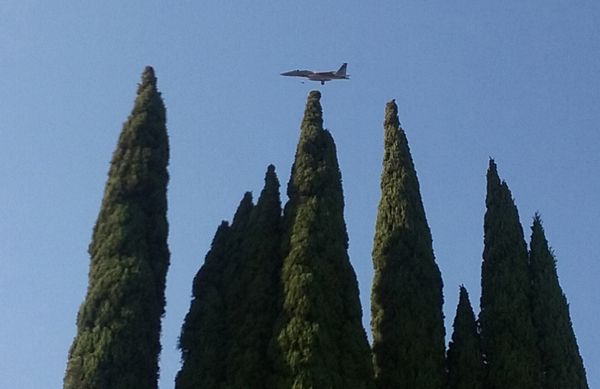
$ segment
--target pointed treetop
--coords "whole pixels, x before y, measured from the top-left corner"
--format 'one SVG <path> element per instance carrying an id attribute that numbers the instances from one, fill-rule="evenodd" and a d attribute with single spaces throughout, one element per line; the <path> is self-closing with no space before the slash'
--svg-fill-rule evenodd
<path id="1" fill-rule="evenodd" d="M 77 335 L 70 350 L 63 388 L 76 389 L 97 387 L 126 388 L 132 387 L 157 388 L 161 322 L 165 305 L 165 282 L 170 260 L 168 244 L 167 198 L 169 147 L 164 104 L 154 85 L 145 85 L 156 81 L 145 70 L 131 114 L 124 124 L 112 159 L 101 207 L 94 229 L 89 250 L 91 259 L 88 292 L 78 314 Z"/>
<path id="2" fill-rule="evenodd" d="M 464 301 L 469 302 L 469 299 L 468 292 L 465 286 L 464 285 L 460 285 L 459 302 Z"/>
<path id="3" fill-rule="evenodd" d="M 153 84 L 151 85 L 156 85 L 156 79 L 154 70 L 152 66 L 146 66 L 143 72 L 142 77 L 142 85 Z"/>
<path id="4" fill-rule="evenodd" d="M 526 244 L 516 205 L 506 182 L 500 180 L 494 161 L 491 158 L 487 175 L 486 211 L 484 218 L 484 245 L 482 269 L 480 311 L 480 323 L 483 352 L 486 357 L 487 379 L 486 388 L 538 388 L 541 375 L 541 367 L 531 313 L 528 259 Z"/>
<path id="5" fill-rule="evenodd" d="M 540 259 L 545 260 L 546 258 L 550 258 L 554 269 L 556 272 L 556 267 L 554 255 L 548 244 L 540 215 L 537 211 L 534 215 L 531 231 L 532 231 L 530 245 L 531 249 L 530 260 L 530 265 L 532 266 L 532 270 L 538 270 L 536 267 L 541 265 L 538 263 Z"/>
<path id="6" fill-rule="evenodd" d="M 480 339 L 475 318 L 466 288 L 462 284 L 460 287 L 460 296 L 453 325 L 454 330 L 448 347 L 447 358 L 447 389 L 483 389 L 484 366 L 482 353 Z"/>
<path id="7" fill-rule="evenodd" d="M 533 320 L 538 336 L 538 344 L 540 351 L 544 374 L 544 388 L 561 388 L 588 389 L 588 385 L 585 370 L 571 321 L 567 300 L 560 285 L 556 267 L 556 260 L 545 236 L 540 215 L 536 213 L 533 220 L 529 258 L 530 281 L 532 288 L 531 306 L 533 307 Z"/>
<path id="8" fill-rule="evenodd" d="M 218 245 L 219 245 L 221 241 L 225 236 L 225 235 L 229 229 L 229 223 L 226 221 L 224 219 L 218 227 L 211 244 L 211 248 L 213 248 Z"/>
<path id="9" fill-rule="evenodd" d="M 469 321 L 475 322 L 475 318 L 467 289 L 464 285 L 460 285 L 459 292 L 459 299 L 455 321 L 454 327 L 456 324 L 456 320 L 464 320 L 464 318 L 458 318 L 460 314 L 468 316 Z"/>
<path id="10" fill-rule="evenodd" d="M 254 207 L 252 197 L 252 193 L 246 191 L 236 211 L 232 222 L 232 226 L 236 226 L 243 222 L 244 222 L 248 219 L 253 207 Z"/>
<path id="11" fill-rule="evenodd" d="M 142 74 L 141 81 L 138 87 L 137 94 L 140 95 L 145 89 L 149 88 L 154 91 L 158 90 L 157 89 L 157 79 L 155 75 L 154 69 L 150 66 L 146 66 Z"/>
<path id="12" fill-rule="evenodd" d="M 539 288 L 540 279 L 544 279 L 545 284 L 543 286 L 547 287 L 549 285 L 546 277 L 550 276 L 552 287 L 560 288 L 558 281 L 555 258 L 546 238 L 540 214 L 536 211 L 531 228 L 531 234 L 529 258 L 530 271 L 533 278 L 532 282 L 534 289 Z"/>
<path id="13" fill-rule="evenodd" d="M 133 115 L 139 114 L 143 112 L 149 114 L 148 119 L 166 122 L 166 110 L 162 101 L 161 94 L 158 90 L 157 85 L 157 79 L 153 68 L 147 65 L 142 74 L 141 81 L 138 85 L 137 91 L 137 95 L 132 114 Z"/>
<path id="14" fill-rule="evenodd" d="M 316 99 L 317 101 L 320 100 L 321 96 L 321 95 L 320 91 L 316 90 L 314 90 L 309 92 L 309 99 Z"/>
<path id="15" fill-rule="evenodd" d="M 453 327 L 457 326 L 457 322 L 467 320 L 472 326 L 471 330 L 475 333 L 477 332 L 475 318 L 467 289 L 464 285 L 460 285 L 459 298 L 456 315 Z M 464 323 L 460 323 L 459 325 L 464 325 Z M 454 331 L 456 332 L 456 327 Z"/>
<path id="16" fill-rule="evenodd" d="M 489 207 L 494 200 L 502 202 L 506 204 L 510 204 L 510 207 L 516 211 L 512 194 L 506 182 L 500 179 L 495 161 L 490 157 L 489 166 L 487 173 L 487 190 L 486 205 Z"/>
<path id="17" fill-rule="evenodd" d="M 392 125 L 390 126 L 399 127 L 400 125 L 398 115 L 398 108 L 395 102 L 395 99 L 390 100 L 386 105 L 385 114 L 384 126 L 386 127 Z"/>
<path id="18" fill-rule="evenodd" d="M 275 166 L 271 164 L 267 167 L 267 171 L 265 175 L 265 189 L 270 188 L 274 186 L 279 187 L 279 183 L 275 170 Z"/>
<path id="19" fill-rule="evenodd" d="M 551 253 L 551 251 L 548 246 L 540 214 L 537 211 L 534 215 L 533 222 L 531 228 L 532 233 L 531 236 L 531 240 L 530 245 L 532 249 L 534 248 L 540 247 L 545 250 Z"/>
<path id="20" fill-rule="evenodd" d="M 271 226 L 274 224 L 279 224 L 279 220 L 281 216 L 281 204 L 279 188 L 280 188 L 280 184 L 276 174 L 274 165 L 269 165 L 265 177 L 265 184 L 261 192 L 256 205 L 252 213 L 253 223 L 265 224 Z M 253 228 L 257 228 L 255 224 Z"/>
<path id="21" fill-rule="evenodd" d="M 263 197 L 267 195 L 272 195 L 276 194 L 277 198 L 279 198 L 279 186 L 280 186 L 278 178 L 275 171 L 275 166 L 271 164 L 268 166 L 267 171 L 265 175 L 265 185 L 260 195 L 258 202 L 260 202 Z"/>
<path id="22" fill-rule="evenodd" d="M 539 212 L 535 212 L 533 220 L 532 229 L 533 231 L 537 230 L 542 232 L 543 233 L 544 231 L 542 223 L 541 216 Z"/>
<path id="23" fill-rule="evenodd" d="M 490 158 L 489 161 L 489 165 L 487 173 L 488 182 L 493 182 L 499 185 L 500 184 L 500 180 L 497 169 L 497 166 L 494 160 L 495 159 Z"/>
<path id="24" fill-rule="evenodd" d="M 400 126 L 397 105 L 392 99 L 385 107 L 383 169 L 380 182 L 381 196 L 378 209 L 373 251 L 374 275 L 371 299 L 374 365 L 377 385 L 380 389 L 397 388 L 441 389 L 444 378 L 445 334 L 442 308 L 443 300 L 441 275 L 434 258 L 431 235 L 421 197 L 418 179 L 405 132 Z"/>
<path id="25" fill-rule="evenodd" d="M 310 129 L 310 130 L 315 131 L 322 131 L 323 127 L 322 108 L 320 103 L 321 93 L 315 90 L 310 92 L 307 101 L 304 114 L 303 121 L 301 127 L 303 133 Z"/>

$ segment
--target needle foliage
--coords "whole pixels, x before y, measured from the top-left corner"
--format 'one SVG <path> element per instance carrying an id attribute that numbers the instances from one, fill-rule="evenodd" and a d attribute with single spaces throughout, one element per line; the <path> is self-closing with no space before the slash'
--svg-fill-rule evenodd
<path id="1" fill-rule="evenodd" d="M 161 96 L 157 89 L 155 73 L 151 67 L 147 67 L 143 73 L 132 113 L 124 125 L 113 156 L 102 203 L 89 248 L 91 259 L 88 291 L 77 318 L 77 334 L 70 349 L 64 383 L 64 389 L 105 389 L 156 388 L 159 373 L 158 359 L 161 348 L 159 341 L 165 302 L 165 281 L 170 256 L 167 244 L 168 227 L 167 220 L 167 195 L 169 147 L 166 125 L 166 112 Z"/>
<path id="2" fill-rule="evenodd" d="M 281 247 L 281 205 L 279 191 L 279 182 L 275 173 L 275 168 L 271 164 L 268 168 L 265 178 L 265 185 L 255 207 L 251 211 L 247 227 L 240 243 L 238 264 L 234 270 L 226 292 L 227 312 L 226 320 L 231 329 L 228 333 L 226 375 L 225 388 L 237 389 L 252 388 L 269 388 L 272 383 L 272 362 L 269 352 L 269 346 L 278 312 L 278 305 L 280 293 Z"/>
<path id="3" fill-rule="evenodd" d="M 191 389 L 202 388 L 211 389 L 224 388 L 227 380 L 228 347 L 233 324 L 226 320 L 230 310 L 230 296 L 231 282 L 235 279 L 241 253 L 242 240 L 247 229 L 253 206 L 251 193 L 247 192 L 243 197 L 234 216 L 231 226 L 226 222 L 222 222 L 216 233 L 204 263 L 194 278 L 192 290 L 192 299 L 189 311 L 185 317 L 179 341 L 179 347 L 182 352 L 182 366 L 176 377 L 175 389 Z"/>
<path id="4" fill-rule="evenodd" d="M 454 331 L 448 348 L 447 357 L 448 381 L 447 389 L 483 389 L 484 367 L 479 333 L 477 324 L 467 291 L 465 287 L 461 285 L 459 300 L 453 326 Z"/>
<path id="5" fill-rule="evenodd" d="M 587 379 L 570 318 L 568 303 L 559 283 L 556 266 L 556 261 L 552 251 L 548 245 L 540 216 L 536 214 L 533 221 L 529 255 L 531 284 L 532 288 L 531 294 L 532 298 L 533 320 L 538 336 L 538 342 L 544 374 L 543 388 L 548 389 L 588 389 Z"/>
<path id="6" fill-rule="evenodd" d="M 480 318 L 482 345 L 487 369 L 486 388 L 493 389 L 540 389 L 542 384 L 541 366 L 536 341 L 536 333 L 533 326 L 531 307 L 529 298 L 531 289 L 528 271 L 528 255 L 518 212 L 507 184 L 499 178 L 495 162 L 490 160 L 487 175 L 486 213 L 484 219 L 484 246 L 482 270 L 482 286 Z"/>
<path id="7" fill-rule="evenodd" d="M 444 383 L 445 369 L 445 333 L 442 310 L 443 300 L 441 275 L 434 258 L 431 235 L 420 194 L 419 184 L 404 130 L 400 126 L 396 103 L 392 100 L 386 106 L 384 126 L 385 131 L 383 171 L 381 178 L 381 198 L 378 209 L 373 253 L 374 275 L 371 300 L 374 364 L 377 387 L 381 389 L 402 388 L 441 389 Z"/>
<path id="8" fill-rule="evenodd" d="M 331 388 L 336 389 L 372 388 L 372 369 L 369 346 L 361 321 L 362 316 L 357 280 L 347 254 L 348 240 L 343 214 L 344 204 L 340 174 L 334 141 L 329 131 L 323 129 L 323 123 L 319 92 L 313 90 L 308 97 L 295 158 L 287 191 L 289 198 L 284 214 L 285 231 L 284 244 L 284 258 L 281 277 L 283 290 L 282 308 L 276 332 L 275 346 L 278 357 L 276 387 L 283 389 Z"/>
<path id="9" fill-rule="evenodd" d="M 269 166 L 265 179 L 265 185 L 255 207 L 250 192 L 245 194 L 235 214 L 231 227 L 224 221 L 217 231 L 210 250 L 194 281 L 193 288 L 193 299 L 182 329 L 180 344 L 182 352 L 182 367 L 176 378 L 176 389 L 208 388 L 234 389 L 255 388 L 269 388 L 272 381 L 271 358 L 269 352 L 274 323 L 277 316 L 280 291 L 281 245 L 281 204 L 279 194 L 279 185 L 274 166 Z"/>

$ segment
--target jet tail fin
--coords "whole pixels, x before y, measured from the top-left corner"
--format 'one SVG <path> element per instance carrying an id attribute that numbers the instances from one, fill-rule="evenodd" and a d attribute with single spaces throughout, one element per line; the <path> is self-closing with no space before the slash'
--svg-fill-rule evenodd
<path id="1" fill-rule="evenodd" d="M 347 67 L 347 63 L 343 63 L 341 67 L 336 71 L 336 75 L 341 76 L 346 76 Z"/>

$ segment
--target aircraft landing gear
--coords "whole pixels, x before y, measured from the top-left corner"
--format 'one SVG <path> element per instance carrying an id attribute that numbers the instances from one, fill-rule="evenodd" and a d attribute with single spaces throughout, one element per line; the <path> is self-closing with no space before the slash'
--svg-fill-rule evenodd
<path id="1" fill-rule="evenodd" d="M 321 85 L 324 85 L 325 83 L 325 81 L 321 81 Z"/>

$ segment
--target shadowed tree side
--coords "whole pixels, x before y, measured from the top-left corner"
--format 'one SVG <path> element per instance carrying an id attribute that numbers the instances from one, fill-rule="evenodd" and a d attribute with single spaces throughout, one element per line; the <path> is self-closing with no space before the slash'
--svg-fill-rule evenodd
<path id="1" fill-rule="evenodd" d="M 533 312 L 533 322 L 538 334 L 538 343 L 544 374 L 543 388 L 548 389 L 588 389 L 585 370 L 571 322 L 567 300 L 559 283 L 556 266 L 556 261 L 552 251 L 548 245 L 540 216 L 536 214 L 533 222 L 529 258 L 530 266 L 529 266 L 532 289 L 531 293 Z"/>
<path id="2" fill-rule="evenodd" d="M 209 251 L 206 256 L 205 262 L 193 280 L 192 300 L 189 311 L 184 320 L 178 346 L 182 352 L 182 366 L 176 377 L 175 384 L 176 389 L 210 389 L 223 388 L 227 380 L 227 364 L 228 350 L 232 328 L 232 323 L 227 322 L 229 291 L 235 278 L 239 260 L 241 244 L 253 207 L 251 193 L 246 193 L 240 203 L 230 226 L 224 221 L 218 228 Z"/>
<path id="3" fill-rule="evenodd" d="M 147 67 L 143 73 L 133 110 L 123 127 L 112 161 L 101 207 L 89 249 L 91 258 L 88 291 L 77 318 L 77 334 L 70 349 L 64 383 L 64 389 L 127 389 L 135 387 L 156 388 L 159 372 L 158 361 L 160 346 L 161 317 L 164 313 L 165 299 L 165 279 L 169 263 L 167 209 L 167 195 L 169 148 L 164 104 L 156 86 L 156 78 L 152 67 Z"/>
<path id="4" fill-rule="evenodd" d="M 252 209 L 245 234 L 241 243 L 239 267 L 229 286 L 227 302 L 228 308 L 227 322 L 231 324 L 231 332 L 228 336 L 226 388 L 270 388 L 272 371 L 269 353 L 269 342 L 272 336 L 274 324 L 278 314 L 278 304 L 280 293 L 281 249 L 281 204 L 279 190 L 279 182 L 275 173 L 275 167 L 270 164 L 265 177 L 265 185 L 255 207 Z"/>
<path id="5" fill-rule="evenodd" d="M 381 199 L 379 203 L 373 253 L 374 275 L 371 299 L 374 365 L 377 387 L 381 389 L 398 388 L 441 389 L 444 383 L 445 367 L 445 334 L 442 309 L 443 301 L 441 275 L 434 258 L 431 235 L 420 194 L 419 184 L 404 130 L 400 126 L 396 104 L 393 99 L 386 106 L 384 125 L 385 129 L 383 170 L 381 180 Z"/>
<path id="6" fill-rule="evenodd" d="M 448 348 L 447 357 L 448 381 L 447 389 L 483 389 L 484 368 L 480 338 L 476 321 L 466 288 L 461 285 L 459 301 L 453 325 L 454 331 Z"/>
<path id="7" fill-rule="evenodd" d="M 499 178 L 495 162 L 490 160 L 487 175 L 486 213 L 484 219 L 484 246 L 482 270 L 482 286 L 480 319 L 482 346 L 486 364 L 486 388 L 493 389 L 541 389 L 541 366 L 536 343 L 536 333 L 533 326 L 531 308 L 529 297 L 531 291 L 528 270 L 528 255 L 518 212 L 507 184 Z"/>
<path id="8" fill-rule="evenodd" d="M 193 297 L 189 311 L 186 315 L 179 340 L 179 347 L 182 353 L 182 366 L 176 377 L 175 387 L 179 389 L 206 388 L 217 388 L 220 382 L 224 381 L 224 361 L 225 357 L 224 334 L 225 328 L 222 319 L 225 309 L 222 293 L 222 287 L 224 268 L 230 228 L 225 220 L 218 228 L 213 239 L 210 251 L 207 253 L 204 264 L 194 278 L 192 292 Z"/>
<path id="9" fill-rule="evenodd" d="M 285 207 L 284 218 L 285 231 L 284 246 L 284 259 L 281 278 L 283 290 L 282 312 L 279 318 L 274 345 L 282 361 L 277 367 L 276 387 L 284 389 L 332 388 L 336 389 L 373 388 L 369 345 L 361 321 L 362 316 L 357 281 L 347 255 L 348 239 L 343 214 L 344 202 L 340 174 L 334 141 L 329 132 L 323 129 L 323 122 L 319 91 L 311 91 L 308 97 L 298 145 L 288 188 L 289 201 Z"/>

